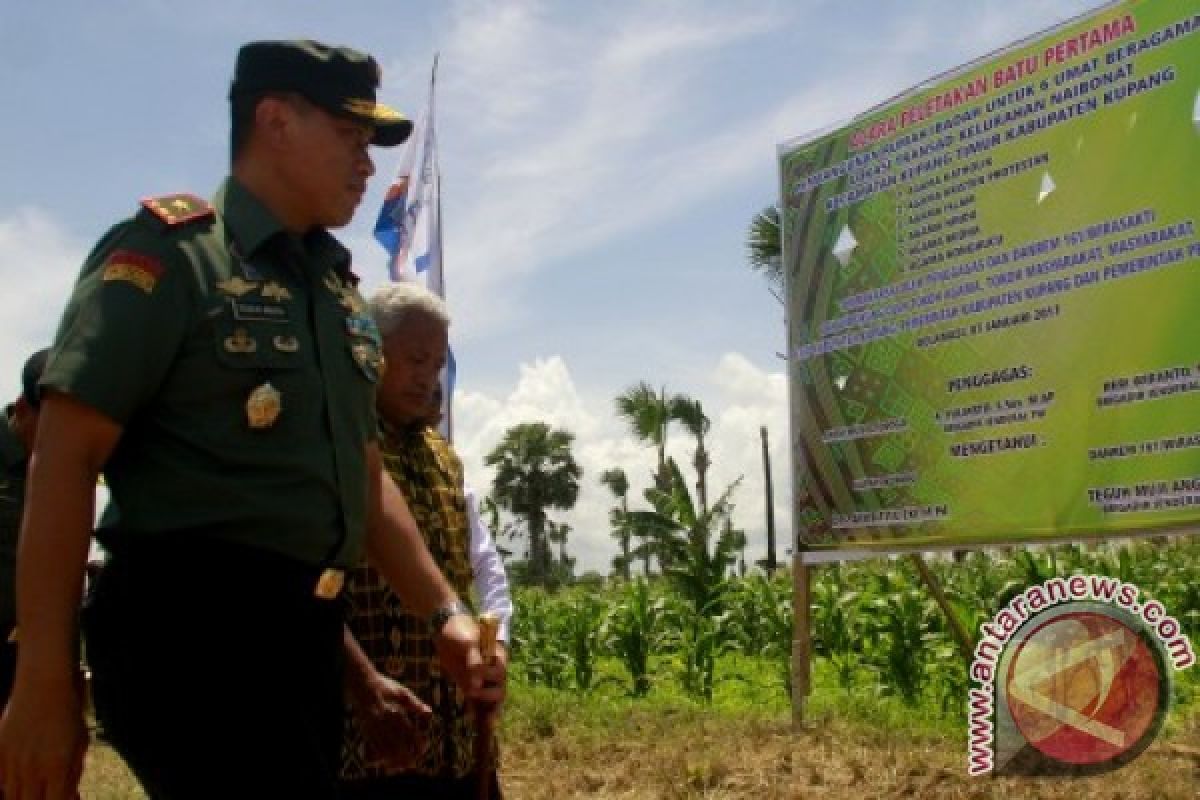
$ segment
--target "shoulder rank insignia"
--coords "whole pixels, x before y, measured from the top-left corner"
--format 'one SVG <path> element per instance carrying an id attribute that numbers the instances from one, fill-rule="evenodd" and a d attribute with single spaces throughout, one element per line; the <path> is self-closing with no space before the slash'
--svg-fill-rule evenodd
<path id="1" fill-rule="evenodd" d="M 164 267 L 158 259 L 147 255 L 129 250 L 119 249 L 110 254 L 104 263 L 102 274 L 103 281 L 108 282 L 113 281 L 128 282 L 148 294 L 152 292 L 164 271 Z"/>
<path id="2" fill-rule="evenodd" d="M 207 218 L 216 214 L 214 209 L 206 200 L 191 194 L 182 193 L 143 199 L 141 204 L 162 221 L 171 227 L 195 220 Z"/>

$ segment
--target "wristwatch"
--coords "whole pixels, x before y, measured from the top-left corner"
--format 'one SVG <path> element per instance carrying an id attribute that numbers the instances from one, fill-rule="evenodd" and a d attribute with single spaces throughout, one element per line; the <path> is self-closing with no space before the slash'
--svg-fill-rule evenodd
<path id="1" fill-rule="evenodd" d="M 462 614 L 470 615 L 472 613 L 469 607 L 464 604 L 461 600 L 455 599 L 455 600 L 438 608 L 430 615 L 429 622 L 431 630 L 435 635 L 439 634 L 448 621 L 454 616 Z"/>

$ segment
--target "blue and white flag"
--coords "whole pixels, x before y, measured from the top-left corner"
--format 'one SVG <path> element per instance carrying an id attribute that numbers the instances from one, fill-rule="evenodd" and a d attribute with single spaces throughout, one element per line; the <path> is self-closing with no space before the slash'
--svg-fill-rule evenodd
<path id="1" fill-rule="evenodd" d="M 445 284 L 442 259 L 440 184 L 434 117 L 434 92 L 437 64 L 435 56 L 427 107 L 418 119 L 402 153 L 395 180 L 387 192 L 375 228 L 375 236 L 388 252 L 388 271 L 393 281 L 416 281 L 445 300 Z M 443 414 L 442 431 L 448 438 L 451 430 L 451 402 L 455 379 L 455 360 L 451 350 L 443 376 Z"/>
<path id="2" fill-rule="evenodd" d="M 434 84 L 431 80 L 428 105 L 417 121 L 403 151 L 396 178 L 387 193 L 375 227 L 375 236 L 389 253 L 388 269 L 393 280 L 414 280 L 444 298 L 445 291 L 441 252 L 440 207 L 440 177 L 438 168 L 434 116 Z"/>

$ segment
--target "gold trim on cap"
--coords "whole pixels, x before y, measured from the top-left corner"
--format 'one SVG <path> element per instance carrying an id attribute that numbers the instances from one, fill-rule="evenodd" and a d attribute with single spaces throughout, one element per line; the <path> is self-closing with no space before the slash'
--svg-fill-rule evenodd
<path id="1" fill-rule="evenodd" d="M 352 114 L 369 117 L 380 122 L 391 123 L 406 121 L 405 117 L 395 110 L 381 103 L 359 98 L 350 98 L 344 101 L 342 108 Z"/>

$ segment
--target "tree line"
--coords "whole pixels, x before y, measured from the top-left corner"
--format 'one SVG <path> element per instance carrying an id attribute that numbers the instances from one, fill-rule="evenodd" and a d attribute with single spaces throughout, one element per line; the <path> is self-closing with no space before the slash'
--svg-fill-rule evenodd
<path id="1" fill-rule="evenodd" d="M 632 435 L 655 452 L 655 465 L 641 503 L 631 497 L 632 481 L 624 467 L 616 465 L 602 471 L 597 480 L 611 492 L 615 504 L 609 511 L 610 534 L 618 550 L 611 562 L 611 574 L 629 581 L 636 573 L 657 574 L 690 583 L 699 611 L 710 599 L 702 587 L 735 570 L 747 572 L 747 535 L 733 524 L 733 495 L 741 479 L 721 489 L 715 500 L 711 499 L 708 474 L 713 462 L 706 439 L 712 425 L 700 401 L 688 395 L 655 388 L 643 380 L 615 397 L 615 413 L 626 422 Z M 577 503 L 583 472 L 572 452 L 574 433 L 542 422 L 527 422 L 511 427 L 485 459 L 485 465 L 496 469 L 490 496 L 483 501 L 484 514 L 498 541 L 523 541 L 527 549 L 518 557 L 504 549 L 513 583 L 554 588 L 575 582 L 575 559 L 568 554 L 569 525 L 550 518 L 551 511 L 570 511 Z M 676 425 L 694 439 L 689 476 L 667 452 L 668 437 Z"/>

